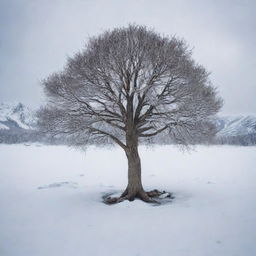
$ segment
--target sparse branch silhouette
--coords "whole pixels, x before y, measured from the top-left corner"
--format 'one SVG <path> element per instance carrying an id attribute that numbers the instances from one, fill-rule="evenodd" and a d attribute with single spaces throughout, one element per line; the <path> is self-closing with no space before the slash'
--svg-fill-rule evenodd
<path id="1" fill-rule="evenodd" d="M 217 96 L 216 89 L 212 87 L 208 77 L 208 73 L 202 66 L 195 63 L 191 57 L 191 52 L 185 42 L 175 37 L 165 37 L 143 26 L 131 25 L 126 28 L 118 28 L 111 31 L 107 31 L 96 37 L 91 38 L 83 50 L 67 60 L 67 64 L 62 72 L 52 74 L 42 82 L 49 101 L 38 113 L 40 128 L 54 135 L 61 135 L 69 138 L 70 143 L 74 145 L 82 145 L 89 142 L 105 144 L 114 142 L 124 150 L 128 160 L 128 185 L 121 197 L 114 201 L 119 202 L 126 199 L 131 200 L 137 197 L 147 202 L 152 202 L 151 194 L 144 191 L 141 179 L 141 164 L 138 149 L 138 144 L 162 133 L 170 137 L 174 141 L 185 146 L 204 138 L 209 138 L 215 134 L 215 128 L 210 119 L 219 111 L 222 105 L 222 99 Z"/>

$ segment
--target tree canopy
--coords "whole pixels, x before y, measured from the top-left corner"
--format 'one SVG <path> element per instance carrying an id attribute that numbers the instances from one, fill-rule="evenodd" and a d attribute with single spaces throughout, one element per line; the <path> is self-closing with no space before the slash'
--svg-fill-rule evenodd
<path id="1" fill-rule="evenodd" d="M 45 92 L 49 100 L 48 106 L 40 111 L 40 126 L 54 134 L 59 134 L 71 138 L 70 142 L 76 144 L 82 144 L 89 141 L 103 143 L 114 141 L 121 146 L 125 146 L 125 133 L 128 119 L 131 118 L 139 138 L 148 138 L 164 131 L 176 142 L 183 144 L 191 143 L 200 137 L 212 135 L 214 128 L 209 119 L 219 110 L 222 104 L 222 100 L 216 96 L 216 89 L 212 87 L 208 78 L 209 74 L 202 66 L 195 63 L 191 56 L 191 52 L 185 42 L 175 37 L 164 37 L 153 31 L 141 26 L 131 25 L 126 28 L 118 28 L 104 33 L 96 37 L 91 38 L 83 50 L 68 59 L 66 66 L 62 72 L 54 73 L 43 81 Z"/>
<path id="2" fill-rule="evenodd" d="M 174 36 L 170 37 L 163 36 L 143 26 L 131 25 L 125 28 L 117 28 L 90 39 L 82 51 L 69 58 L 63 71 L 54 73 L 42 82 L 48 99 L 48 104 L 39 111 L 39 126 L 53 135 L 60 135 L 67 138 L 72 145 L 84 145 L 88 143 L 95 143 L 106 144 L 114 142 L 124 149 L 128 159 L 129 169 L 129 180 L 133 179 L 128 185 L 129 198 L 133 198 L 138 195 L 146 200 L 140 180 L 140 162 L 137 148 L 139 142 L 148 141 L 161 133 L 174 142 L 184 145 L 196 142 L 203 138 L 208 138 L 215 134 L 215 128 L 210 119 L 220 110 L 223 101 L 217 95 L 216 89 L 210 83 L 209 74 L 204 67 L 196 63 L 191 57 L 191 53 L 185 41 Z M 137 183 L 136 190 L 132 184 L 129 188 L 130 183 Z M 135 175 L 138 181 L 134 181 Z"/>

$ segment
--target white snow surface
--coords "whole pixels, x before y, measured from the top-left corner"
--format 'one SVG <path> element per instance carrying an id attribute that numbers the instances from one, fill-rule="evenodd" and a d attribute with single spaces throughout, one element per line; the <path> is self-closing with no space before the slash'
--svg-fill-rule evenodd
<path id="1" fill-rule="evenodd" d="M 255 198 L 256 190 L 255 183 L 256 177 L 255 164 L 256 147 L 213 146 L 209 147 L 200 146 L 189 153 L 180 151 L 173 146 L 157 146 L 152 149 L 140 147 L 143 172 L 143 181 L 145 189 L 149 190 L 155 188 L 173 192 L 175 197 L 174 202 L 155 207 L 138 200 L 131 202 L 126 201 L 115 205 L 109 206 L 102 203 L 102 192 L 119 192 L 126 187 L 127 175 L 127 162 L 124 154 L 120 148 L 105 149 L 90 147 L 86 153 L 61 146 L 19 145 L 0 145 L 0 255 L 7 256 L 134 256 L 249 256 L 256 255 L 256 203 Z"/>

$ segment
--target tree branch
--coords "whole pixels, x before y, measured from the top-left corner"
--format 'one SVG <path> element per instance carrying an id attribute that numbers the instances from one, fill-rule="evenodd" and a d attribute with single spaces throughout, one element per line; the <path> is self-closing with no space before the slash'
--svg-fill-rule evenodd
<path id="1" fill-rule="evenodd" d="M 149 137 L 154 136 L 160 133 L 169 127 L 169 123 L 168 125 L 166 125 L 162 128 L 155 131 L 155 132 L 147 134 L 140 133 L 139 136 L 140 137 Z"/>
<path id="2" fill-rule="evenodd" d="M 108 136 L 114 141 L 121 147 L 125 150 L 127 149 L 126 145 L 122 142 L 116 137 L 113 135 L 109 133 L 93 127 L 88 127 L 89 130 L 93 132 L 97 132 L 104 135 Z"/>

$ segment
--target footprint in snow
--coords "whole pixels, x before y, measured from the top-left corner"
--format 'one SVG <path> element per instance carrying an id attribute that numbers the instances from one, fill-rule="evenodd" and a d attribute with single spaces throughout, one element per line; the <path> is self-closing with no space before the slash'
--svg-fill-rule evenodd
<path id="1" fill-rule="evenodd" d="M 79 185 L 75 182 L 55 182 L 57 183 L 52 183 L 47 185 L 39 186 L 38 189 L 44 189 L 53 188 L 62 187 L 77 188 L 78 186 Z"/>

